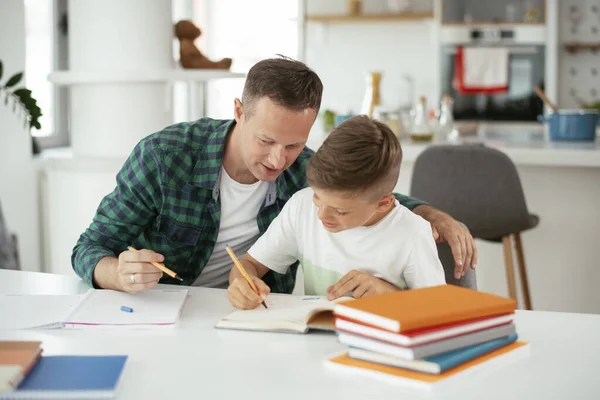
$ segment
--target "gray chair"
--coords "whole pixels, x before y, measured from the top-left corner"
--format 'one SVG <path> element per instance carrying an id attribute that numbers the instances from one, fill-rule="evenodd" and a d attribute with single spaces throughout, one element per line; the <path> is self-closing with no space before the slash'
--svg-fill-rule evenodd
<path id="1" fill-rule="evenodd" d="M 473 145 L 435 145 L 429 147 L 421 153 L 415 162 L 411 185 L 411 196 L 427 201 L 431 205 L 449 214 L 466 225 L 474 238 L 495 242 L 502 242 L 503 246 L 509 297 L 517 299 L 511 239 L 515 241 L 519 272 L 525 309 L 531 309 L 531 301 L 520 233 L 538 226 L 539 218 L 535 215 L 529 213 L 517 170 L 511 160 L 503 152 L 478 144 Z"/>
<path id="2" fill-rule="evenodd" d="M 1 206 L 0 207 L 0 269 L 20 270 L 18 259 L 18 253 L 16 249 L 16 237 L 10 234 L 7 226 L 5 222 Z"/>

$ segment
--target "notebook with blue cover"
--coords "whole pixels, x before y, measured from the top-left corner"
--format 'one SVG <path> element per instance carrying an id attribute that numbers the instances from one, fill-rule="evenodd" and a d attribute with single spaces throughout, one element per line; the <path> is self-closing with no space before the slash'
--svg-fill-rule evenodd
<path id="1" fill-rule="evenodd" d="M 418 360 L 408 360 L 357 348 L 350 348 L 347 353 L 350 358 L 403 368 L 431 374 L 438 374 L 500 348 L 512 343 L 517 340 L 519 334 L 515 334 L 462 348 L 444 353 Z"/>
<path id="2" fill-rule="evenodd" d="M 127 356 L 46 356 L 41 358 L 36 365 L 24 379 L 14 392 L 0 393 L 0 399 L 70 399 L 77 398 L 102 399 L 114 397 Z"/>

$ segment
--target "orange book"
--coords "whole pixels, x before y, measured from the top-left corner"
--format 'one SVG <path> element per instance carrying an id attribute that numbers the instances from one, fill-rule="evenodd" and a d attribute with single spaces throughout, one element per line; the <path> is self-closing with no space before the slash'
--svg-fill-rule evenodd
<path id="1" fill-rule="evenodd" d="M 473 374 L 486 372 L 490 373 L 529 354 L 529 343 L 521 341 L 517 341 L 469 361 L 458 366 L 436 375 L 407 369 L 350 358 L 347 353 L 329 357 L 326 361 L 327 366 L 337 369 L 357 373 L 390 382 L 421 389 L 430 390 L 442 384 L 449 383 L 464 377 L 472 378 Z"/>
<path id="2" fill-rule="evenodd" d="M 0 341 L 0 393 L 4 391 L 11 391 L 15 389 L 37 362 L 41 356 L 42 350 L 40 341 Z"/>
<path id="3" fill-rule="evenodd" d="M 515 300 L 483 292 L 451 285 L 437 286 L 396 292 L 337 303 L 333 312 L 337 316 L 392 332 L 398 333 L 437 326 L 462 321 L 505 314 L 513 313 L 517 305 Z"/>

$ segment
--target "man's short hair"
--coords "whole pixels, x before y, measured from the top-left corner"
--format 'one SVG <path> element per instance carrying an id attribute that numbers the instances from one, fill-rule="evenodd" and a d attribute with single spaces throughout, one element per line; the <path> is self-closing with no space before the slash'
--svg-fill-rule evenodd
<path id="1" fill-rule="evenodd" d="M 302 62 L 283 56 L 266 59 L 255 64 L 248 72 L 243 90 L 242 101 L 245 113 L 252 117 L 256 101 L 266 96 L 276 104 L 295 111 L 303 111 L 307 109 L 315 109 L 318 114 L 322 98 L 323 85 L 317 74 Z"/>

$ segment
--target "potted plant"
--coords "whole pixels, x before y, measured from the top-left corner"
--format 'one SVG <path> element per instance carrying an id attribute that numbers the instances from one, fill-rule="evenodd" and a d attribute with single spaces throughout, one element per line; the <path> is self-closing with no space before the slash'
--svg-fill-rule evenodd
<path id="1" fill-rule="evenodd" d="M 13 111 L 18 117 L 23 118 L 24 127 L 31 131 L 31 129 L 41 129 L 41 125 L 39 119 L 42 114 L 40 107 L 37 104 L 37 100 L 32 95 L 32 91 L 24 87 L 17 87 L 23 77 L 23 72 L 19 72 L 14 74 L 3 83 L 3 64 L 0 60 L 0 103 L 7 107 L 11 107 Z M 39 151 L 35 138 L 32 138 L 33 153 L 38 155 Z"/>

